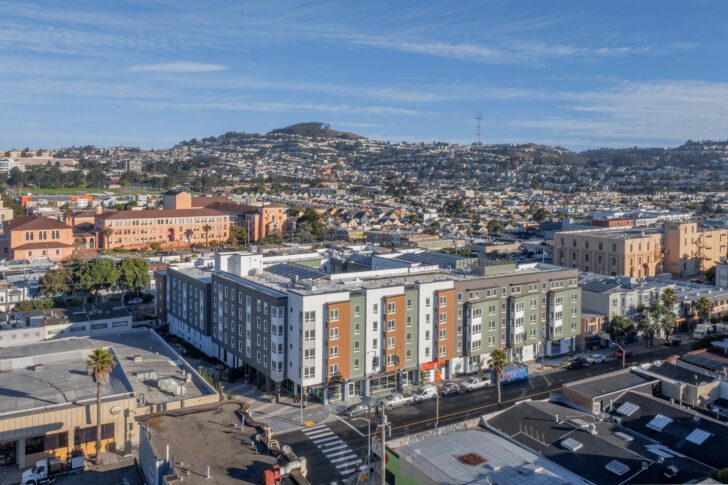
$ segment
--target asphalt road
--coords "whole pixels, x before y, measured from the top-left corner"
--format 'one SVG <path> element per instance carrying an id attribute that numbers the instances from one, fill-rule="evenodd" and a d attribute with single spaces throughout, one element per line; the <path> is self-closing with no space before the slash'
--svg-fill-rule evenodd
<path id="1" fill-rule="evenodd" d="M 621 359 L 609 358 L 605 363 L 592 365 L 576 370 L 563 370 L 534 375 L 527 381 L 502 386 L 502 406 L 507 406 L 524 399 L 544 399 L 552 392 L 558 392 L 564 384 L 621 369 Z M 279 436 L 281 442 L 290 445 L 299 456 L 306 456 L 308 463 L 308 479 L 315 484 L 327 484 L 338 483 L 347 476 L 331 462 L 326 449 L 322 449 L 303 432 L 298 430 Z M 498 409 L 496 386 L 491 386 L 484 389 L 439 399 L 439 425 L 448 424 L 480 416 Z M 392 436 L 399 436 L 433 428 L 436 421 L 436 403 L 434 399 L 426 402 L 397 407 L 387 412 L 388 419 L 391 424 Z M 349 418 L 337 417 L 326 421 L 325 426 L 342 441 L 347 444 L 349 449 L 362 460 L 367 456 L 367 418 Z M 653 349 L 636 355 L 626 361 L 627 366 L 663 359 L 674 354 L 682 354 L 690 349 L 690 343 L 671 348 L 656 343 Z M 381 417 L 371 414 L 371 432 L 375 431 Z M 324 430 L 321 434 L 331 436 Z"/>

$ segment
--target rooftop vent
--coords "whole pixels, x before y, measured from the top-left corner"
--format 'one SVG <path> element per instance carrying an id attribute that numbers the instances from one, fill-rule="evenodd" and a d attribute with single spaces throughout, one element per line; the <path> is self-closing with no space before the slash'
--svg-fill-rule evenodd
<path id="1" fill-rule="evenodd" d="M 583 444 L 580 442 L 572 438 L 567 438 L 561 442 L 561 445 L 566 449 L 572 452 L 574 452 L 582 448 L 583 448 Z"/>
<path id="2" fill-rule="evenodd" d="M 32 367 L 32 370 L 35 372 L 41 372 L 45 370 L 45 365 L 43 364 L 37 364 Z"/>
<path id="3" fill-rule="evenodd" d="M 466 464 L 474 466 L 484 464 L 487 460 L 483 457 L 476 453 L 469 453 L 464 455 L 458 456 L 458 460 Z"/>
<path id="4" fill-rule="evenodd" d="M 131 359 L 133 362 L 142 362 L 143 360 L 143 356 L 139 354 L 136 354 L 132 356 Z"/>
<path id="5" fill-rule="evenodd" d="M 614 435 L 624 441 L 628 443 L 630 443 L 635 440 L 632 436 L 626 433 L 622 432 L 615 432 Z"/>
<path id="6" fill-rule="evenodd" d="M 623 475 L 629 471 L 629 466 L 617 460 L 611 460 L 605 467 L 606 469 L 619 476 Z"/>

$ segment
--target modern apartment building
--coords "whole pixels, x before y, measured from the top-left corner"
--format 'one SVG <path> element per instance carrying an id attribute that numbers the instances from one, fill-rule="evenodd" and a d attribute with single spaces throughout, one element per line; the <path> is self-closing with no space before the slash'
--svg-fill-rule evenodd
<path id="1" fill-rule="evenodd" d="M 585 272 L 634 277 L 654 276 L 662 271 L 662 235 L 659 231 L 595 229 L 559 232 L 554 234 L 553 264 L 576 268 Z"/>
<path id="2" fill-rule="evenodd" d="M 696 222 L 667 222 L 663 229 L 643 230 L 637 229 L 625 230 L 603 229 L 591 229 L 557 232 L 554 236 L 554 253 L 553 260 L 555 264 L 577 268 L 581 271 L 595 273 L 640 278 L 657 275 L 663 272 L 669 272 L 677 276 L 689 276 L 698 274 L 712 267 L 728 254 L 728 229 L 700 229 Z"/>
<path id="3" fill-rule="evenodd" d="M 164 299 L 163 304 L 166 309 L 166 321 L 169 326 L 169 332 L 181 338 L 208 355 L 214 355 L 215 351 L 212 343 L 211 306 L 212 272 L 193 267 L 186 268 L 169 268 L 163 271 L 166 276 L 165 284 L 157 294 Z"/>
<path id="4" fill-rule="evenodd" d="M 472 273 L 442 269 L 434 264 L 332 274 L 300 263 L 306 255 L 274 256 L 246 253 L 218 253 L 211 276 L 211 346 L 204 351 L 239 369 L 272 392 L 280 387 L 299 393 L 301 388 L 325 401 L 400 389 L 406 384 L 433 381 L 485 368 L 491 350 L 503 347 L 513 361 L 530 361 L 541 355 L 563 354 L 574 348 L 575 337 L 579 332 L 581 302 L 576 270 L 538 263 L 491 266 Z M 177 335 L 194 335 L 194 322 L 171 308 L 179 304 L 172 293 L 209 285 L 207 271 L 168 269 L 166 287 L 170 327 Z M 320 258 L 319 253 L 312 253 L 309 258 Z M 185 280 L 194 276 L 195 283 Z"/>

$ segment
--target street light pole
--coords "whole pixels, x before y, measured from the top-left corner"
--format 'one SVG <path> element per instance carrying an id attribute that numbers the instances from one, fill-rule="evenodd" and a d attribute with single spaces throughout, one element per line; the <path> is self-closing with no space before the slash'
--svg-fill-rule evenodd
<path id="1" fill-rule="evenodd" d="M 299 391 L 300 411 L 300 424 L 303 425 L 303 357 L 302 359 L 301 357 L 300 372 L 300 380 Z M 302 357 L 302 353 L 301 356 Z"/>
<path id="2" fill-rule="evenodd" d="M 368 423 L 367 430 L 367 453 L 366 462 L 367 470 L 366 474 L 367 478 L 367 483 L 369 483 L 370 470 L 371 464 L 371 418 L 359 418 L 353 418 L 352 421 L 359 420 L 364 420 Z"/>
<path id="3" fill-rule="evenodd" d="M 440 391 L 436 390 L 436 417 L 435 428 L 437 428 L 439 424 L 439 392 Z"/>

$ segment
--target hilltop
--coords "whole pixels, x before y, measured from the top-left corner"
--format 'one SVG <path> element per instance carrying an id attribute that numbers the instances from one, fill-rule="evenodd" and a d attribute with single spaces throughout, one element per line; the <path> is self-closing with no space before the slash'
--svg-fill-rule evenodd
<path id="1" fill-rule="evenodd" d="M 294 135 L 313 138 L 335 138 L 358 139 L 364 138 L 361 136 L 356 134 L 345 132 L 341 132 L 331 129 L 330 125 L 320 122 L 305 122 L 291 125 L 286 127 L 273 130 L 267 134 L 269 135 L 282 134 Z"/>

